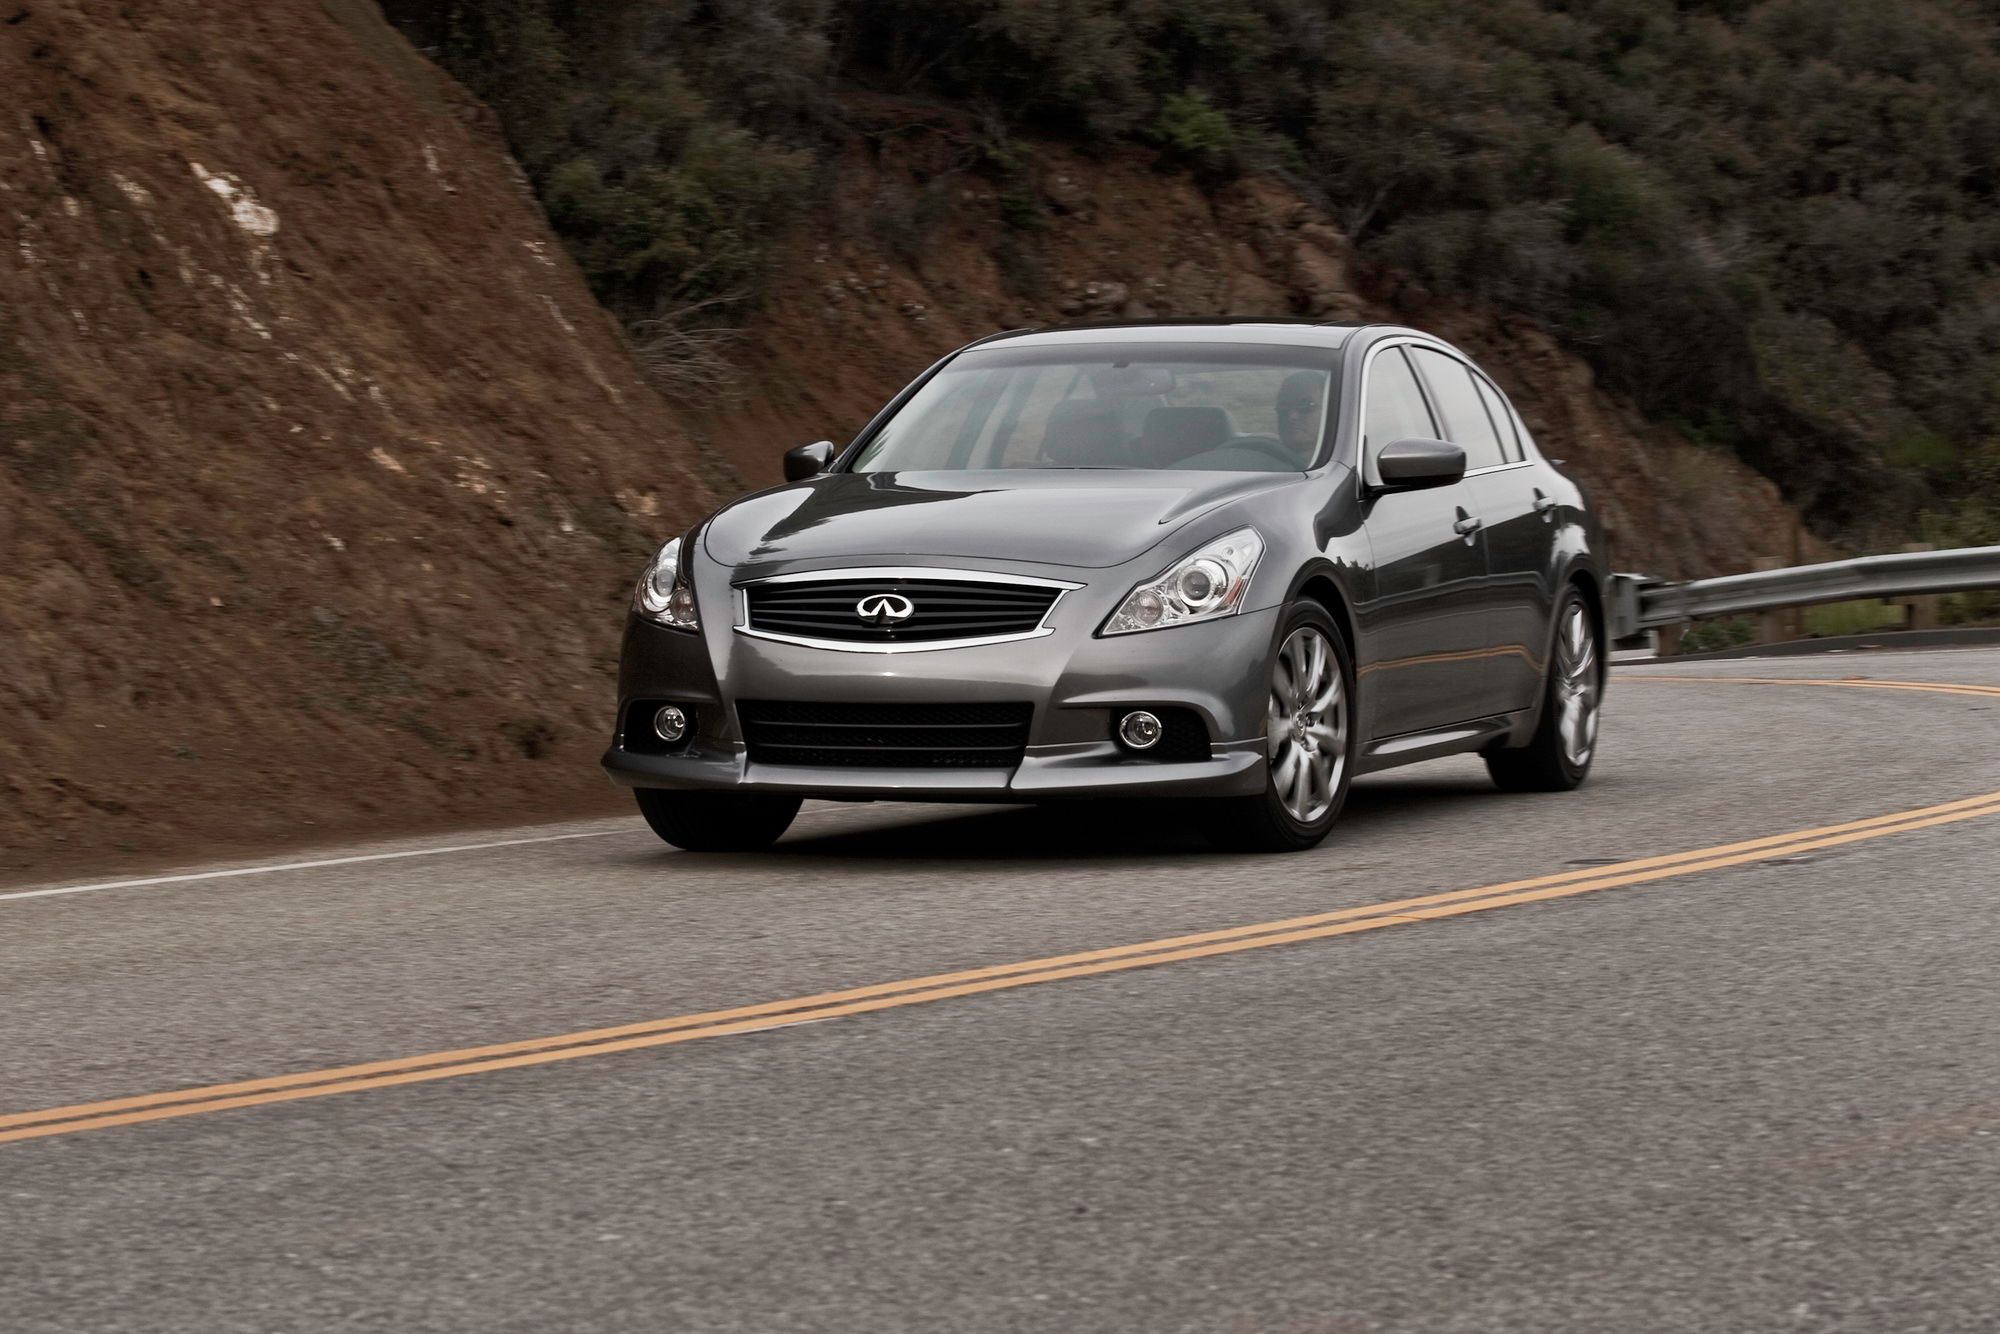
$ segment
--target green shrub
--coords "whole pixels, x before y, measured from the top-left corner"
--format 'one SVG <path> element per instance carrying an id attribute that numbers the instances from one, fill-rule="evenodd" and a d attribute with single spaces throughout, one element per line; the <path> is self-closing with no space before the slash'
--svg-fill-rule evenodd
<path id="1" fill-rule="evenodd" d="M 1170 155 L 1205 170 L 1216 170 L 1229 163 L 1235 144 L 1235 135 L 1227 115 L 1217 109 L 1199 91 L 1169 95 L 1164 101 L 1150 128 L 1151 137 Z"/>
<path id="2" fill-rule="evenodd" d="M 385 12 L 494 109 L 556 230 L 606 305 L 630 321 L 659 320 L 704 303 L 753 293 L 768 265 L 772 243 L 798 215 L 817 168 L 808 143 L 752 128 L 752 121 L 794 131 L 811 123 L 818 69 L 826 59 L 823 5 L 731 7 L 728 19 L 700 20 L 661 0 L 604 0 L 587 8 L 551 0 L 389 0 Z"/>
<path id="3" fill-rule="evenodd" d="M 1904 626 L 1907 614 L 1901 607 L 1877 599 L 1826 604 L 1802 609 L 1801 617 L 1807 637 L 1832 637 L 1867 633 L 1876 630 Z"/>
<path id="4" fill-rule="evenodd" d="M 1687 629 L 1682 638 L 1680 650 L 1683 655 L 1718 651 L 1750 644 L 1756 637 L 1756 627 L 1753 621 L 1742 617 L 1700 622 Z"/>

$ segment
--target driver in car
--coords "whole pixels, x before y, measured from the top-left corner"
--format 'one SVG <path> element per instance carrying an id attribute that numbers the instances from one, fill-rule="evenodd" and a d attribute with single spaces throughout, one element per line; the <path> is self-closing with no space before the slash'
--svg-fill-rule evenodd
<path id="1" fill-rule="evenodd" d="M 1319 371 L 1300 370 L 1284 378 L 1276 396 L 1275 409 L 1280 440 L 1297 457 L 1300 468 L 1309 466 L 1319 443 L 1322 400 L 1327 376 Z"/>

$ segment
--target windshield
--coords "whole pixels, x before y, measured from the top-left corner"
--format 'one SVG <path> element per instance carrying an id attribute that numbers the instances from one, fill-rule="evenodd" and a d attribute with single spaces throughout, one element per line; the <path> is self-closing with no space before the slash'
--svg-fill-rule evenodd
<path id="1" fill-rule="evenodd" d="M 1010 469 L 1187 469 L 1270 472 L 1306 470 L 1317 458 L 1331 410 L 1332 349 L 1247 346 L 1152 345 L 1134 347 L 1075 345 L 1036 349 L 980 350 L 961 356 L 926 383 L 872 438 L 850 467 L 855 472 Z"/>

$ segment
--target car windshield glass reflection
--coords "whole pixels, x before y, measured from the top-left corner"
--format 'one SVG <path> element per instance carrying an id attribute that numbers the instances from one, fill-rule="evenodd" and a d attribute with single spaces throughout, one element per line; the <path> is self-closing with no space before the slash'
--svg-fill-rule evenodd
<path id="1" fill-rule="evenodd" d="M 1127 357 L 1124 349 L 1075 348 L 1035 358 L 967 355 L 930 379 L 877 433 L 851 466 L 855 472 L 1038 469 L 1181 469 L 1273 472 L 1306 470 L 1318 456 L 1330 413 L 1331 367 L 1286 358 L 1282 349 L 1256 349 L 1262 355 L 1246 359 L 1243 349 L 1183 349 L 1155 347 Z"/>

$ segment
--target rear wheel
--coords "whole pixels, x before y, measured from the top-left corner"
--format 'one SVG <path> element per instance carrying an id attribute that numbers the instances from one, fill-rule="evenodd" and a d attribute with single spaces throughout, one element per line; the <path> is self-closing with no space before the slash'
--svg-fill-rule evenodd
<path id="1" fill-rule="evenodd" d="M 1217 843 L 1243 851 L 1287 852 L 1309 849 L 1323 840 L 1343 805 L 1351 778 L 1355 740 L 1353 672 L 1346 646 L 1324 609 L 1312 602 L 1300 602 L 1288 609 L 1270 671 L 1266 735 L 1266 790 L 1257 796 L 1225 799 L 1212 835 Z"/>
<path id="2" fill-rule="evenodd" d="M 1558 609 L 1556 642 L 1546 679 L 1541 717 L 1536 732 L 1525 747 L 1487 752 L 1485 762 L 1495 783 L 1505 791 L 1567 791 L 1582 784 L 1595 756 L 1604 667 L 1595 622 L 1581 592 L 1572 584 Z"/>
<path id="3" fill-rule="evenodd" d="M 798 797 L 759 793 L 687 791 L 641 788 L 634 790 L 638 806 L 648 825 L 665 842 L 692 852 L 754 851 L 769 847 L 785 832 L 802 804 Z"/>

